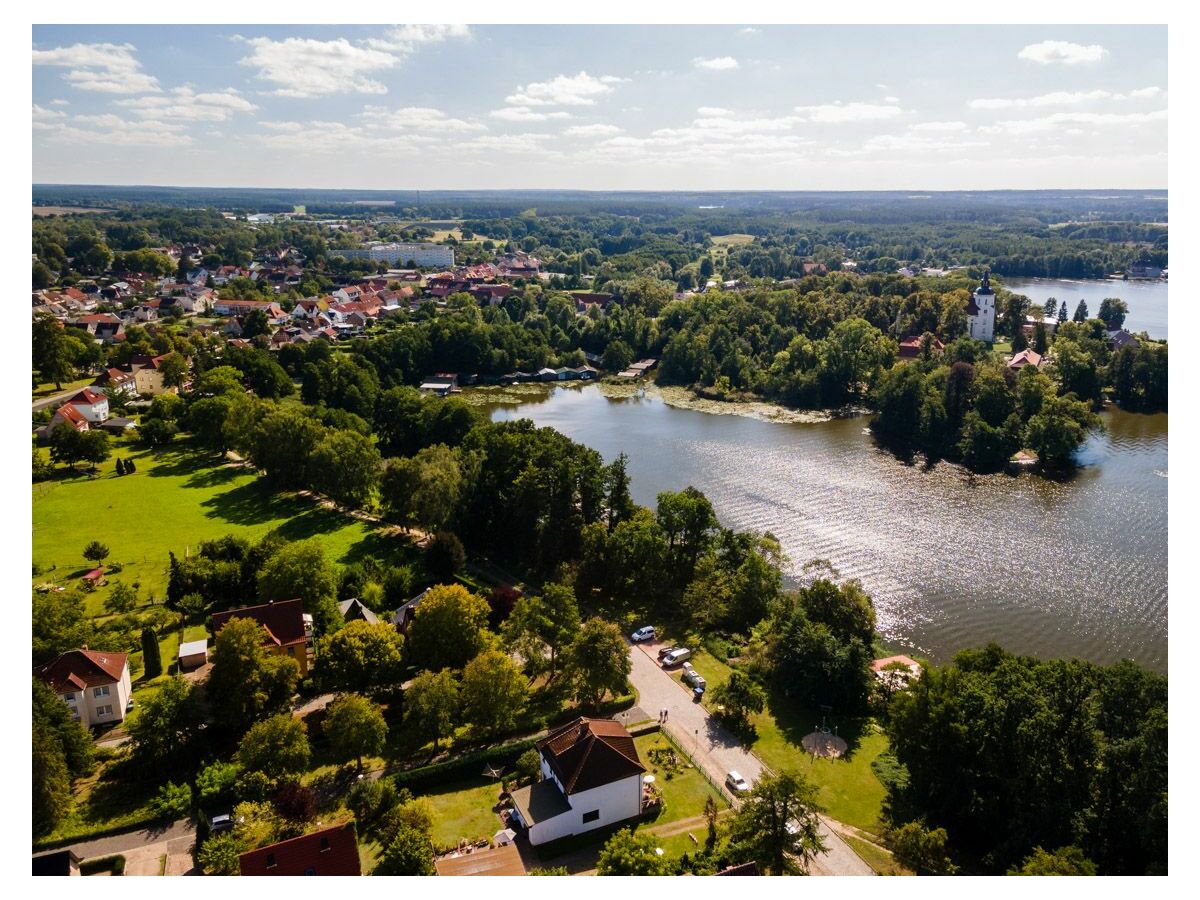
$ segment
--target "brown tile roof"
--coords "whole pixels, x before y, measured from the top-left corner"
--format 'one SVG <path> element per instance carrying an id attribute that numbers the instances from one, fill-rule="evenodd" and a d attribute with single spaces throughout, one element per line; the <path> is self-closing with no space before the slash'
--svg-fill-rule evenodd
<path id="1" fill-rule="evenodd" d="M 535 745 L 558 778 L 567 794 L 577 793 L 627 778 L 646 771 L 638 756 L 632 736 L 620 723 L 610 719 L 590 719 L 581 717 L 552 732 Z"/>
<path id="2" fill-rule="evenodd" d="M 239 858 L 241 876 L 295 876 L 308 875 L 331 876 L 361 876 L 361 869 L 354 823 L 350 822 L 304 835 L 241 854 Z"/>
<path id="3" fill-rule="evenodd" d="M 306 638 L 304 627 L 302 603 L 300 599 L 294 599 L 221 612 L 213 614 L 212 618 L 214 634 L 218 633 L 231 618 L 253 619 L 261 624 L 267 633 L 269 642 L 283 646 L 304 642 Z"/>
<path id="4" fill-rule="evenodd" d="M 496 847 L 453 856 L 444 857 L 435 861 L 435 868 L 439 876 L 525 876 L 527 871 L 519 851 L 515 844 L 510 843 Z"/>
<path id="5" fill-rule="evenodd" d="M 68 403 L 60 407 L 56 411 L 56 416 L 59 417 L 76 430 L 80 430 L 86 427 L 87 421 L 85 417 L 73 406 Z"/>
<path id="6" fill-rule="evenodd" d="M 49 684 L 56 692 L 73 691 L 92 686 L 106 685 L 120 681 L 127 662 L 127 654 L 91 651 L 85 648 L 66 652 L 33 670 L 34 675 Z"/>

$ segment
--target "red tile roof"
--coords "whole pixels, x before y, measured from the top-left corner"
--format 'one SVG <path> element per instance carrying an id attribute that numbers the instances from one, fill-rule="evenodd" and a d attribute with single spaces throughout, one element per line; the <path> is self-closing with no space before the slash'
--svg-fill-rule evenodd
<path id="1" fill-rule="evenodd" d="M 107 399 L 105 395 L 91 390 L 90 388 L 84 388 L 66 401 L 67 404 L 83 403 L 91 405 Z"/>
<path id="2" fill-rule="evenodd" d="M 552 732 L 535 745 L 558 778 L 566 794 L 578 793 L 642 773 L 646 770 L 641 763 L 631 735 L 620 723 L 609 719 L 590 719 L 581 717 Z"/>
<path id="3" fill-rule="evenodd" d="M 267 633 L 269 643 L 285 646 L 304 642 L 306 638 L 301 600 L 293 599 L 216 613 L 212 617 L 214 634 L 218 633 L 231 618 L 253 619 L 261 624 Z"/>
<path id="4" fill-rule="evenodd" d="M 127 661 L 127 654 L 91 651 L 85 648 L 65 652 L 49 662 L 33 670 L 35 676 L 46 682 L 57 692 L 74 691 L 88 687 L 112 684 L 121 680 Z"/>
<path id="5" fill-rule="evenodd" d="M 241 876 L 295 876 L 308 875 L 331 876 L 361 876 L 361 870 L 354 823 L 350 822 L 304 835 L 241 854 L 239 858 Z"/>
<path id="6" fill-rule="evenodd" d="M 76 430 L 80 430 L 87 427 L 87 419 L 76 408 L 68 403 L 60 407 L 56 411 L 56 416 L 60 418 Z"/>

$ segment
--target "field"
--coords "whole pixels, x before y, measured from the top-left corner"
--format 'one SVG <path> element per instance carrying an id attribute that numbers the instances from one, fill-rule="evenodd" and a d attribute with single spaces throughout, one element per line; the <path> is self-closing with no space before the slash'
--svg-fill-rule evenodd
<path id="1" fill-rule="evenodd" d="M 38 217 L 66 215 L 113 212 L 110 210 L 94 208 L 63 206 L 32 206 L 32 215 Z"/>
<path id="2" fill-rule="evenodd" d="M 453 846 L 461 839 L 474 840 L 481 838 L 489 838 L 502 827 L 500 818 L 492 808 L 499 800 L 500 781 L 478 777 L 452 782 L 431 793 L 421 793 L 421 797 L 430 801 L 435 813 L 431 835 L 436 846 Z"/>
<path id="3" fill-rule="evenodd" d="M 885 790 L 870 764 L 889 747 L 887 739 L 872 720 L 830 718 L 830 722 L 849 743 L 849 753 L 839 760 L 814 759 L 801 748 L 800 740 L 822 722 L 821 713 L 797 707 L 782 697 L 773 696 L 766 710 L 752 719 L 757 733 L 752 749 L 766 765 L 777 771 L 785 769 L 801 772 L 818 787 L 818 799 L 833 818 L 875 835 L 881 830 L 880 817 Z M 694 651 L 691 662 L 707 681 L 709 691 L 728 679 L 732 669 L 703 649 Z"/>
<path id="4" fill-rule="evenodd" d="M 711 240 L 715 246 L 720 247 L 738 246 L 752 243 L 755 239 L 754 235 L 739 233 L 725 235 L 713 236 Z"/>
<path id="5" fill-rule="evenodd" d="M 112 552 L 105 565 L 120 562 L 124 571 L 109 577 L 109 585 L 89 594 L 88 613 L 100 615 L 112 581 L 138 582 L 138 595 L 144 601 L 165 597 L 169 551 L 185 556 L 201 541 L 232 533 L 254 540 L 275 529 L 288 540 L 317 539 L 331 560 L 343 564 L 368 555 L 394 560 L 412 551 L 404 537 L 385 537 L 371 523 L 355 520 L 300 496 L 275 493 L 246 468 L 228 465 L 181 442 L 158 451 L 116 442 L 113 455 L 91 478 L 87 475 L 66 476 L 33 485 L 33 562 L 42 571 L 32 582 L 50 581 L 67 586 L 92 567 L 80 554 L 92 538 L 106 544 Z M 116 457 L 134 460 L 137 471 L 130 476 L 115 475 Z"/>
<path id="6" fill-rule="evenodd" d="M 90 376 L 72 381 L 63 381 L 61 389 L 52 382 L 41 382 L 34 387 L 32 393 L 32 400 L 35 401 L 68 390 L 80 389 L 93 383 L 94 377 Z"/>

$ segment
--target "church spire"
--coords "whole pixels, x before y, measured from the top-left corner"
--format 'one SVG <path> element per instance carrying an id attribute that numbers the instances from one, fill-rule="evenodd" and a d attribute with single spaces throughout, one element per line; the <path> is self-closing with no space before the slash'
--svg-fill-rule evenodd
<path id="1" fill-rule="evenodd" d="M 985 268 L 982 278 L 980 286 L 975 293 L 986 294 L 991 294 L 993 292 L 990 286 L 989 274 L 989 270 Z"/>

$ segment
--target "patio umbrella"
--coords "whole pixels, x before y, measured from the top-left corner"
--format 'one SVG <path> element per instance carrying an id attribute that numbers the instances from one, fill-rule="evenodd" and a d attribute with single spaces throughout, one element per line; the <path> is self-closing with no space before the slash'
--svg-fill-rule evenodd
<path id="1" fill-rule="evenodd" d="M 657 778 L 652 774 L 646 774 L 643 779 L 644 784 L 653 784 Z"/>
<path id="2" fill-rule="evenodd" d="M 511 829 L 506 828 L 499 831 L 493 836 L 493 843 L 499 846 L 512 843 L 517 834 Z"/>

